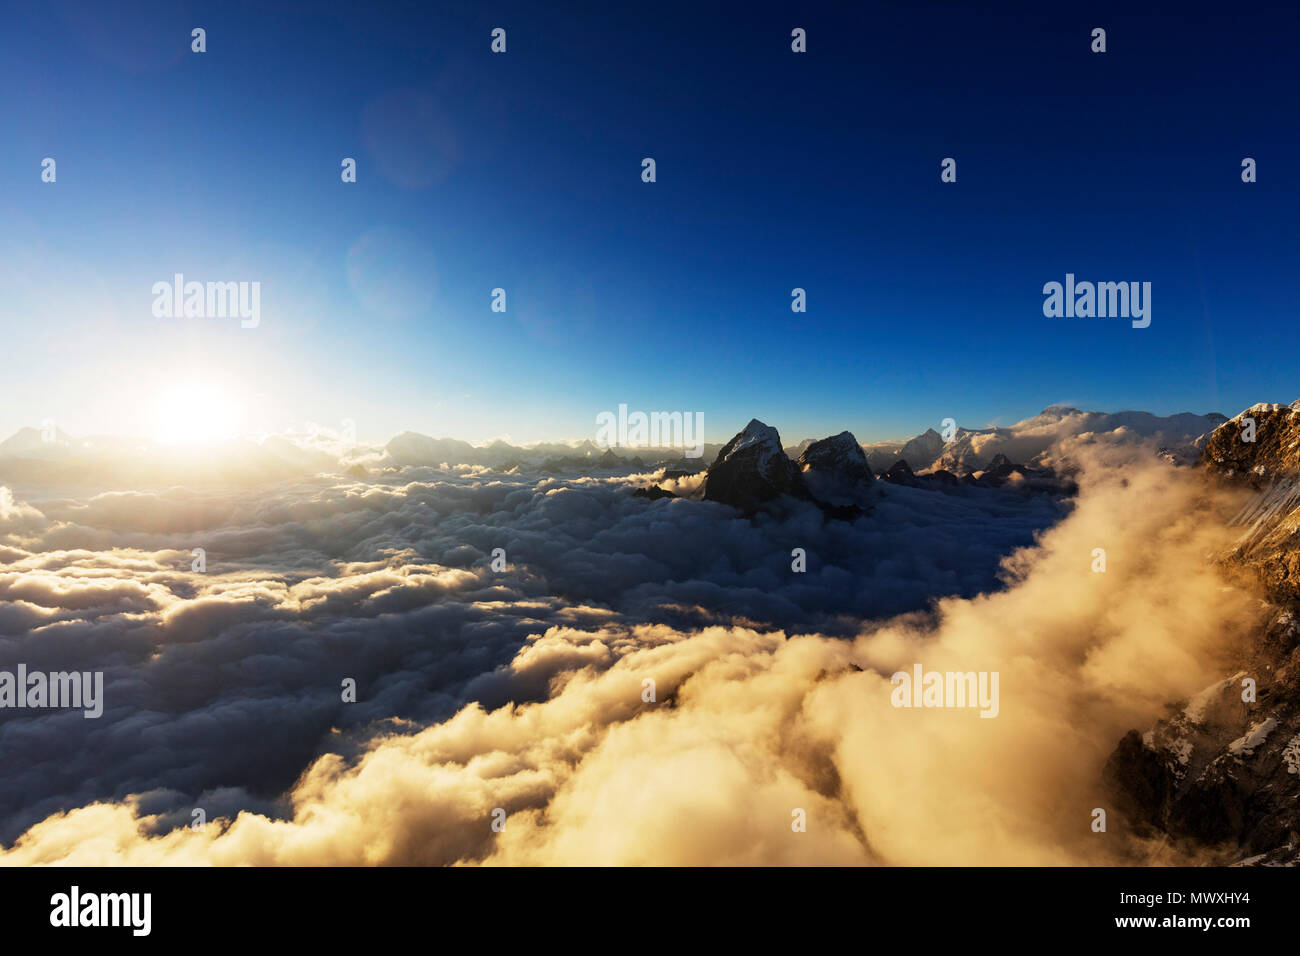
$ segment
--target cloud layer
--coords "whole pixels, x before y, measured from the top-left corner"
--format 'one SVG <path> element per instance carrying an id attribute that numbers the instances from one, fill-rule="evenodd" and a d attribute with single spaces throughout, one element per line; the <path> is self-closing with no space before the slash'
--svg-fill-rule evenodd
<path id="1" fill-rule="evenodd" d="M 460 469 L 411 468 L 358 480 L 321 476 L 268 486 L 73 494 L 29 500 L 0 493 L 0 665 L 105 670 L 106 715 L 96 722 L 75 712 L 3 713 L 0 740 L 12 758 L 0 791 L 6 862 L 417 863 L 1054 863 L 1122 860 L 1142 850 L 1089 830 L 1102 762 L 1119 735 L 1214 678 L 1214 660 L 1256 613 L 1253 599 L 1220 583 L 1205 556 L 1228 540 L 1220 512 L 1196 477 L 1132 449 L 1089 449 L 1080 496 L 1071 509 L 1049 498 L 974 488 L 952 494 L 883 485 L 875 512 L 854 523 L 827 521 L 810 505 L 747 521 L 710 502 L 633 499 L 630 478 L 561 480 Z M 920 661 L 927 669 L 1001 672 L 1001 716 L 891 707 L 889 675 Z M 791 548 L 808 550 L 808 572 L 791 572 Z M 357 703 L 340 700 L 340 681 L 357 680 Z M 192 548 L 206 549 L 207 573 L 191 571 Z M 187 827 L 196 806 L 213 822 L 199 832 Z M 506 549 L 507 570 L 490 569 L 493 548 Z M 1107 549 L 1107 572 L 1092 572 L 1096 547 Z M 490 827 L 495 809 L 506 812 L 504 831 Z M 797 810 L 807 817 L 806 833 L 791 830 Z"/>

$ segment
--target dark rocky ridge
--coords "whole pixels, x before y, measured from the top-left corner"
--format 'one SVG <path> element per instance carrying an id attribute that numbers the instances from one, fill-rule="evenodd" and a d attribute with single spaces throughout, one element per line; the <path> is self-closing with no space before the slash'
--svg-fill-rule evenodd
<path id="1" fill-rule="evenodd" d="M 1237 518 L 1244 536 L 1221 560 L 1228 574 L 1244 574 L 1257 581 L 1273 603 L 1250 647 L 1243 652 L 1239 671 L 1205 690 L 1145 734 L 1132 730 L 1122 739 L 1105 766 L 1104 779 L 1126 824 L 1140 835 L 1171 838 L 1182 849 L 1224 862 L 1300 864 L 1300 522 L 1300 405 L 1290 407 L 1258 405 L 1216 428 L 1205 442 L 1199 463 L 1211 480 L 1251 490 L 1255 494 Z M 1242 681 L 1248 677 L 1257 681 L 1257 700 L 1244 702 Z M 1243 441 L 1244 416 L 1255 419 L 1255 442 Z"/>

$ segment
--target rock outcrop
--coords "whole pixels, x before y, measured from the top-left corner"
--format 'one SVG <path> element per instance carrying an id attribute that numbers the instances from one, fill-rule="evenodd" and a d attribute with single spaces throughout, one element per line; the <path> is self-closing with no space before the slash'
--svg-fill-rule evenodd
<path id="1" fill-rule="evenodd" d="M 882 476 L 882 480 L 895 484 L 900 484 L 915 487 L 920 485 L 906 459 L 899 458 Z"/>
<path id="2" fill-rule="evenodd" d="M 652 485 L 647 488 L 637 488 L 631 493 L 635 497 L 645 498 L 654 501 L 665 499 L 674 499 L 680 496 L 657 485 Z"/>
<path id="3" fill-rule="evenodd" d="M 861 446 L 850 432 L 844 431 L 835 436 L 811 442 L 801 453 L 797 465 L 811 494 L 820 502 L 839 507 L 865 506 L 869 503 L 874 479 Z"/>
<path id="4" fill-rule="evenodd" d="M 753 418 L 748 424 L 721 449 L 706 475 L 703 488 L 703 499 L 730 505 L 751 516 L 764 504 L 786 495 L 807 499 L 811 497 L 799 469 L 783 450 L 777 430 Z"/>
<path id="5" fill-rule="evenodd" d="M 1215 429 L 1205 442 L 1199 463 L 1212 479 L 1254 492 L 1236 519 L 1243 532 L 1240 541 L 1221 559 L 1227 571 L 1255 577 L 1273 604 L 1238 664 L 1240 671 L 1207 688 L 1145 734 L 1133 729 L 1122 739 L 1105 766 L 1104 779 L 1126 824 L 1138 834 L 1169 840 L 1199 858 L 1217 862 L 1300 864 L 1300 490 L 1300 405 L 1257 405 Z"/>

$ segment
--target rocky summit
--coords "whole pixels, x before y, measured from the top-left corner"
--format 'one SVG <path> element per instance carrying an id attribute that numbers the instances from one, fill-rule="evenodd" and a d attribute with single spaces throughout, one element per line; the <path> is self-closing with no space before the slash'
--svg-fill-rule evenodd
<path id="1" fill-rule="evenodd" d="M 1139 834 L 1173 842 L 1211 862 L 1300 865 L 1300 412 L 1298 405 L 1256 405 L 1215 429 L 1205 442 L 1199 462 L 1210 480 L 1249 490 L 1250 496 L 1236 519 L 1243 536 L 1221 559 L 1226 571 L 1253 579 L 1270 600 L 1249 645 L 1242 651 L 1235 670 L 1188 701 L 1145 733 L 1134 729 L 1123 738 L 1105 766 L 1104 779 L 1127 826 Z"/>
<path id="2" fill-rule="evenodd" d="M 868 501 L 874 481 L 873 476 L 862 448 L 851 432 L 844 431 L 834 436 L 811 442 L 801 453 L 797 465 L 810 491 L 818 501 L 837 506 L 863 505 Z"/>
<path id="3" fill-rule="evenodd" d="M 811 497 L 798 467 L 785 453 L 776 429 L 752 418 L 748 425 L 722 448 L 707 473 L 703 489 L 703 499 L 731 505 L 751 516 L 765 503 L 786 495 L 802 498 Z"/>

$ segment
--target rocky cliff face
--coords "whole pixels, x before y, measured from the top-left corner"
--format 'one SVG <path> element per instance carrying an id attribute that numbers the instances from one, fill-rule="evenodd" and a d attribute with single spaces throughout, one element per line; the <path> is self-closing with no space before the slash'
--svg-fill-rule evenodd
<path id="1" fill-rule="evenodd" d="M 1211 479 L 1250 489 L 1253 495 L 1236 519 L 1244 534 L 1222 561 L 1228 570 L 1254 576 L 1273 603 L 1259 632 L 1239 663 L 1239 671 L 1206 689 L 1148 732 L 1129 731 L 1109 759 L 1103 774 L 1125 822 L 1139 834 L 1170 838 L 1184 849 L 1219 862 L 1300 864 L 1300 490 L 1300 402 L 1293 406 L 1257 405 L 1215 429 L 1205 442 L 1199 463 Z"/>
<path id="2" fill-rule="evenodd" d="M 1254 494 L 1236 520 L 1243 528 L 1243 535 L 1228 560 L 1253 571 L 1271 599 L 1287 607 L 1300 604 L 1300 408 L 1299 402 L 1290 405 L 1255 405 L 1215 430 L 1207 440 L 1200 463 L 1219 481 L 1250 489 Z M 1253 421 L 1253 442 L 1250 428 Z"/>
<path id="3" fill-rule="evenodd" d="M 1208 436 L 1199 462 L 1220 480 L 1249 486 L 1257 490 L 1266 488 L 1279 479 L 1295 479 L 1300 477 L 1300 400 L 1291 405 L 1261 404 L 1253 406 L 1218 427 Z"/>

